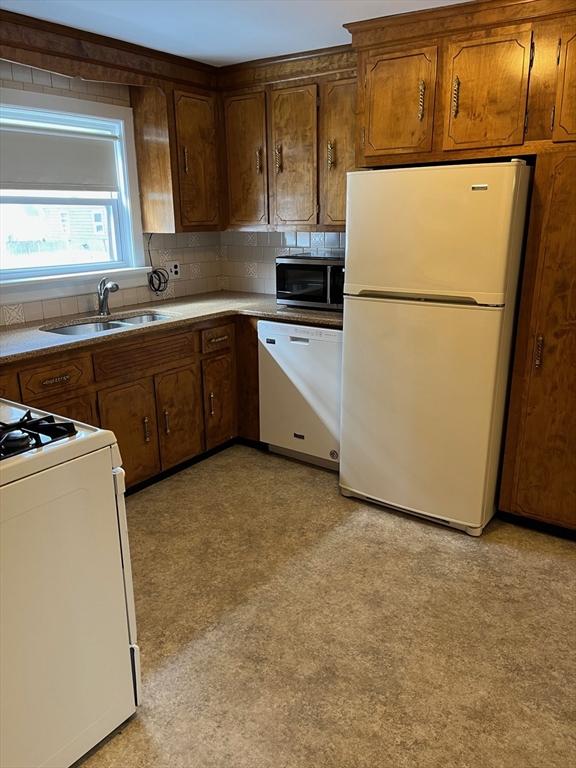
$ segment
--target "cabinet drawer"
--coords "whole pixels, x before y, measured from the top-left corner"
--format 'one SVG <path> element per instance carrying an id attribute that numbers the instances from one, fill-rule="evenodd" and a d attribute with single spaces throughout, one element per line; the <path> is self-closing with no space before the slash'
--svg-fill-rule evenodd
<path id="1" fill-rule="evenodd" d="M 202 353 L 207 353 L 231 347 L 234 340 L 234 324 L 227 324 L 202 331 L 202 346 L 201 344 Z"/>
<path id="2" fill-rule="evenodd" d="M 180 366 L 198 350 L 198 336 L 196 332 L 182 334 L 173 334 L 151 339 L 142 338 L 137 342 L 112 346 L 94 354 L 94 368 L 97 381 L 104 381 L 130 374 L 165 368 L 171 364 L 174 368 Z"/>
<path id="3" fill-rule="evenodd" d="M 55 361 L 40 367 L 30 368 L 20 372 L 19 377 L 23 401 L 26 403 L 27 399 L 40 396 L 49 396 L 54 393 L 74 390 L 93 382 L 93 375 L 92 362 L 89 354 L 77 356 L 66 361 Z"/>
<path id="4" fill-rule="evenodd" d="M 18 402 L 20 401 L 20 390 L 18 382 L 18 377 L 15 371 L 12 371 L 0 374 L 0 397 L 10 400 Z"/>

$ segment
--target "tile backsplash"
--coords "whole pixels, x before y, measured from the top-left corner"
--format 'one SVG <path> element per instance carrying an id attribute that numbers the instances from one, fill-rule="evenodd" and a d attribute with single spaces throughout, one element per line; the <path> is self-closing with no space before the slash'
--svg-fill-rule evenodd
<path id="1" fill-rule="evenodd" d="M 109 300 L 111 310 L 120 310 L 125 306 L 184 297 L 200 293 L 225 290 L 274 294 L 275 290 L 275 257 L 305 251 L 343 254 L 345 234 L 341 233 L 271 232 L 226 232 L 163 234 L 144 234 L 144 250 L 154 266 L 163 266 L 170 261 L 178 261 L 181 266 L 180 278 L 170 280 L 167 290 L 156 296 L 145 283 L 139 287 L 122 289 L 120 280 L 120 290 L 110 295 Z M 26 322 L 54 321 L 63 316 L 96 311 L 96 284 L 92 293 L 75 296 L 14 304 L 0 304 L 0 325 L 14 325 Z"/>

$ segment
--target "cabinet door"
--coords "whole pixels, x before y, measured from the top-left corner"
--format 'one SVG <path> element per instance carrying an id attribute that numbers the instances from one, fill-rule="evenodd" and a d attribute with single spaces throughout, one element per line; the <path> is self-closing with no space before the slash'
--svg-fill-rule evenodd
<path id="1" fill-rule="evenodd" d="M 271 188 L 273 195 L 273 211 L 272 222 L 278 225 L 316 225 L 317 218 L 317 85 L 310 85 L 272 91 L 271 96 L 271 135 L 272 139 Z"/>
<path id="2" fill-rule="evenodd" d="M 355 126 L 356 80 L 340 80 L 321 85 L 320 128 L 320 223 L 327 225 L 344 225 L 346 209 L 346 173 L 355 167 L 354 137 Z"/>
<path id="3" fill-rule="evenodd" d="M 98 422 L 95 405 L 95 396 L 91 393 L 81 393 L 71 398 L 62 401 L 58 400 L 50 400 L 34 401 L 33 406 L 38 408 L 60 416 L 87 424 L 97 426 Z"/>
<path id="4" fill-rule="evenodd" d="M 162 469 L 167 469 L 200 453 L 203 445 L 202 402 L 200 375 L 198 366 L 192 365 L 186 368 L 155 375 L 155 385 L 159 431 L 160 452 Z"/>
<path id="5" fill-rule="evenodd" d="M 210 449 L 234 437 L 236 433 L 235 379 L 233 358 L 231 353 L 216 357 L 205 359 L 202 363 L 204 398 L 204 409 L 206 448 Z"/>
<path id="6" fill-rule="evenodd" d="M 365 68 L 363 102 L 364 123 L 361 137 L 363 154 L 368 157 L 386 154 L 427 151 L 431 149 L 432 142 L 433 117 L 436 76 L 437 48 L 433 46 L 409 51 L 384 52 L 371 55 L 366 60 Z"/>
<path id="7" fill-rule="evenodd" d="M 573 215 L 576 208 L 576 153 L 538 159 L 533 201 L 538 208 L 540 196 L 544 202 L 537 272 L 534 290 L 536 304 L 533 310 L 524 373 L 519 377 L 520 387 L 513 386 L 510 407 L 511 418 L 519 410 L 519 424 L 507 437 L 503 478 L 502 509 L 556 524 L 576 528 L 576 259 L 576 220 Z M 539 175 L 541 161 L 546 172 Z"/>
<path id="8" fill-rule="evenodd" d="M 576 141 L 576 22 L 564 29 L 560 41 L 560 50 L 556 99 L 554 111 L 553 141 Z"/>
<path id="9" fill-rule="evenodd" d="M 444 103 L 445 115 L 444 149 L 453 149 L 502 146 L 523 143 L 531 53 L 531 31 L 512 31 L 511 33 L 451 43 L 448 48 L 446 63 Z"/>
<path id="10" fill-rule="evenodd" d="M 266 224 L 268 219 L 267 198 L 267 170 L 265 103 L 265 92 L 248 94 L 228 97 L 225 101 L 225 114 L 227 157 L 229 209 L 229 220 L 232 225 Z"/>
<path id="11" fill-rule="evenodd" d="M 155 401 L 153 379 L 147 378 L 135 382 L 118 386 L 98 392 L 98 401 L 101 420 L 101 426 L 114 432 L 117 438 L 128 485 L 132 485 L 156 474 L 160 471 Z"/>
<path id="12" fill-rule="evenodd" d="M 181 221 L 183 226 L 216 225 L 219 220 L 218 182 L 218 164 L 217 159 L 215 98 L 211 96 L 175 92 L 177 142 L 180 195 Z"/>

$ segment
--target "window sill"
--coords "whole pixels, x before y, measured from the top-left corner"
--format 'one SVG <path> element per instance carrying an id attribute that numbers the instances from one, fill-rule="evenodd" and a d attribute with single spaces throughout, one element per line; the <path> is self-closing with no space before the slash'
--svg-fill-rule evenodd
<path id="1" fill-rule="evenodd" d="M 147 275 L 151 268 L 144 266 L 131 268 L 111 269 L 106 271 L 88 272 L 62 275 L 38 277 L 14 280 L 0 280 L 0 304 L 11 304 L 55 298 L 74 296 L 95 292 L 99 280 L 103 277 L 116 281 L 121 289 L 147 286 Z"/>

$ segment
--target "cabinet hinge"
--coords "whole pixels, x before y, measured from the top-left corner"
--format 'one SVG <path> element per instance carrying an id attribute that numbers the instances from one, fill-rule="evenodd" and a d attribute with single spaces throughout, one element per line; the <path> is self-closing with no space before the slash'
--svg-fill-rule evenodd
<path id="1" fill-rule="evenodd" d="M 528 133 L 527 132 L 528 126 L 528 121 L 529 113 L 530 112 L 526 111 L 524 125 L 524 134 Z"/>
<path id="2" fill-rule="evenodd" d="M 531 69 L 533 65 L 534 61 L 535 53 L 535 45 L 533 39 L 531 42 L 530 53 L 530 57 L 529 68 Z"/>
<path id="3" fill-rule="evenodd" d="M 561 38 L 558 39 L 557 48 L 557 58 L 556 56 L 557 62 L 557 66 L 558 66 L 560 62 L 561 52 L 561 46 L 562 42 Z"/>

